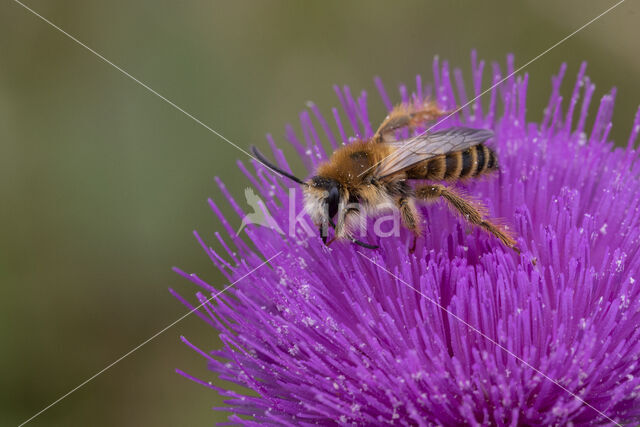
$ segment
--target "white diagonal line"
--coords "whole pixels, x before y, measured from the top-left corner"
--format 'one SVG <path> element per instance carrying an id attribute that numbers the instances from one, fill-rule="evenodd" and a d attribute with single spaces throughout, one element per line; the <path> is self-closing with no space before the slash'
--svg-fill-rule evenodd
<path id="1" fill-rule="evenodd" d="M 404 151 L 418 138 L 424 135 L 450 117 L 456 114 L 464 108 L 472 103 L 522 70 L 582 30 L 627 0 L 620 0 L 620 1 L 607 9 L 559 41 L 554 44 L 532 59 L 472 99 L 463 105 L 459 107 L 438 121 L 430 127 L 421 133 L 409 139 L 404 146 L 380 160 L 357 176 L 361 176 L 378 165 L 387 158 L 397 155 Z"/>
<path id="2" fill-rule="evenodd" d="M 152 88 L 129 73 L 125 70 L 108 59 L 67 32 L 20 1 L 18 0 L 12 0 L 15 2 L 72 40 L 95 55 L 99 58 L 119 71 L 123 74 L 161 99 L 177 110 L 181 112 L 185 115 L 229 144 L 248 156 L 267 167 L 268 166 L 251 154 L 203 122 L 199 119 L 176 104 Z M 274 171 L 276 174 L 281 175 L 278 171 Z"/>
<path id="3" fill-rule="evenodd" d="M 572 392 L 557 381 L 542 372 L 494 340 L 472 325 L 468 323 L 457 315 L 435 301 L 407 282 L 359 251 L 356 252 L 375 265 L 404 284 L 448 314 L 450 316 L 461 322 L 470 329 L 489 341 L 540 375 L 547 379 L 585 405 L 592 409 L 612 423 L 622 427 L 622 425 L 618 423 L 602 412 Z"/>
<path id="4" fill-rule="evenodd" d="M 63 395 L 19 425 L 18 427 L 23 426 L 52 407 L 94 379 L 124 359 L 166 331 L 206 304 L 220 295 L 240 281 L 250 275 L 282 253 L 281 250 L 274 255 L 235 281 L 228 285 L 223 289 L 194 308 L 141 343 L 84 381 L 68 392 Z"/>

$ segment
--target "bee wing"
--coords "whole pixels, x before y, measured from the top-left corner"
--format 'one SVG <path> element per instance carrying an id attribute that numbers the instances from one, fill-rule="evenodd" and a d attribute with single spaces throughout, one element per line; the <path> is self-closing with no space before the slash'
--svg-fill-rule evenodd
<path id="1" fill-rule="evenodd" d="M 494 133 L 490 130 L 459 127 L 454 127 L 445 130 L 429 133 L 404 140 L 389 142 L 385 144 L 393 148 L 392 154 L 383 159 L 376 167 L 374 174 L 377 178 L 383 178 L 406 169 L 422 161 L 451 152 L 463 150 L 480 143 L 492 137 Z"/>

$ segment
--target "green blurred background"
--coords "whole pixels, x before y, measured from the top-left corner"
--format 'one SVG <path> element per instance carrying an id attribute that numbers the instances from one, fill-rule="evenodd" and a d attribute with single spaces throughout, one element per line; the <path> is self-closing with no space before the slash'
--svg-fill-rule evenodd
<path id="1" fill-rule="evenodd" d="M 206 197 L 221 198 L 212 178 L 220 175 L 240 201 L 245 181 L 234 164 L 245 156 L 11 0 L 0 4 L 0 273 L 2 292 L 0 299 L 1 387 L 0 425 L 17 425 L 182 315 L 187 310 L 166 291 L 169 286 L 191 296 L 195 288 L 169 270 L 175 264 L 222 287 L 224 283 L 190 233 L 197 228 L 215 248 L 213 232 L 221 228 L 206 205 Z M 417 72 L 430 82 L 432 57 L 437 54 L 468 71 L 470 49 L 477 48 L 481 58 L 503 62 L 507 52 L 515 52 L 518 67 L 609 7 L 613 1 L 441 2 L 412 1 L 402 2 L 184 1 L 59 1 L 29 0 L 26 4 L 239 145 L 265 145 L 264 134 L 269 131 L 282 143 L 285 122 L 294 122 L 307 100 L 314 100 L 326 114 L 337 103 L 331 84 L 349 84 L 355 92 L 373 89 L 372 76 L 380 75 L 391 93 L 400 82 L 412 83 Z M 40 426 L 93 425 L 203 425 L 226 419 L 226 414 L 210 410 L 223 403 L 216 394 L 173 373 L 176 366 L 212 382 L 203 359 L 179 342 L 182 333 L 207 350 L 220 347 L 214 332 L 192 315 L 32 421 Z M 530 75 L 529 120 L 539 120 L 548 97 L 551 76 L 563 61 L 570 63 L 563 92 L 568 93 L 581 60 L 589 61 L 588 73 L 597 84 L 597 98 L 615 84 L 619 89 L 612 138 L 625 143 L 640 95 L 637 79 L 640 74 L 638 2 L 628 1 L 527 68 Z M 381 120 L 382 104 L 372 95 L 372 121 Z"/>

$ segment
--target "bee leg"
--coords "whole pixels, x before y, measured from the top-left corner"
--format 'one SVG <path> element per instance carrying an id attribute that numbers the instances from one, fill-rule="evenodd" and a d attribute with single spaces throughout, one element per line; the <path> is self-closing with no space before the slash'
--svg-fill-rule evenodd
<path id="1" fill-rule="evenodd" d="M 486 214 L 486 208 L 481 204 L 477 202 L 468 200 L 453 190 L 441 185 L 433 184 L 420 187 L 415 190 L 416 197 L 425 200 L 432 200 L 441 197 L 445 199 L 451 209 L 454 209 L 461 214 L 463 218 L 469 222 L 482 228 L 496 237 L 506 246 L 514 250 L 519 254 L 520 250 L 516 247 L 516 243 L 512 235 L 502 227 L 484 218 Z"/>
<path id="2" fill-rule="evenodd" d="M 411 129 L 427 123 L 447 113 L 438 108 L 435 102 L 425 102 L 423 105 L 417 105 L 412 103 L 408 104 L 402 104 L 395 106 L 382 123 L 374 135 L 373 140 L 377 142 L 383 142 L 387 136 L 397 130 L 407 127 Z"/>
<path id="3" fill-rule="evenodd" d="M 347 230 L 345 226 L 347 220 L 347 216 L 355 214 L 359 214 L 359 209 L 355 208 L 349 208 L 345 213 L 344 218 L 338 222 L 338 225 L 335 224 L 331 218 L 328 223 L 333 227 L 335 231 L 334 238 L 329 241 L 326 245 L 327 247 L 336 240 L 342 238 L 347 238 L 353 243 L 365 248 L 370 249 L 377 249 L 380 247 L 378 245 L 374 245 L 363 242 L 353 237 Z"/>
<path id="4" fill-rule="evenodd" d="M 319 225 L 319 233 L 324 244 L 328 246 L 327 242 L 328 234 L 328 228 L 326 223 Z"/>
<path id="5" fill-rule="evenodd" d="M 398 206 L 404 226 L 413 233 L 413 242 L 410 248 L 410 253 L 414 252 L 416 247 L 417 237 L 421 234 L 420 225 L 421 217 L 415 206 L 415 204 L 411 198 L 407 197 L 400 197 L 397 201 Z"/>

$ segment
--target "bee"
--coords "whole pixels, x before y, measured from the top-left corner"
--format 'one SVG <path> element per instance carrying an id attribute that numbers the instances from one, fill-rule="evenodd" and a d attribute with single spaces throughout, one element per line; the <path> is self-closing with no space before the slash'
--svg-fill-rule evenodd
<path id="1" fill-rule="evenodd" d="M 395 107 L 384 120 L 371 139 L 358 140 L 337 149 L 326 162 L 320 165 L 312 177 L 304 181 L 284 171 L 271 163 L 253 146 L 252 151 L 260 161 L 271 169 L 303 186 L 305 209 L 319 229 L 322 240 L 327 245 L 337 239 L 347 239 L 363 247 L 374 249 L 379 247 L 361 241 L 353 237 L 352 230 L 362 214 L 373 215 L 388 207 L 399 211 L 403 226 L 415 235 L 411 251 L 415 249 L 416 238 L 421 235 L 422 216 L 415 205 L 419 202 L 428 202 L 443 199 L 451 210 L 460 214 L 463 219 L 495 236 L 506 246 L 519 252 L 514 238 L 506 228 L 487 218 L 487 210 L 483 204 L 442 183 L 452 183 L 480 177 L 498 170 L 497 154 L 484 143 L 494 135 L 491 130 L 456 127 L 424 133 L 403 140 L 395 137 L 401 129 L 416 130 L 447 114 L 432 101 L 422 104 L 402 104 Z M 328 242 L 328 224 L 334 229 L 334 238 Z"/>

